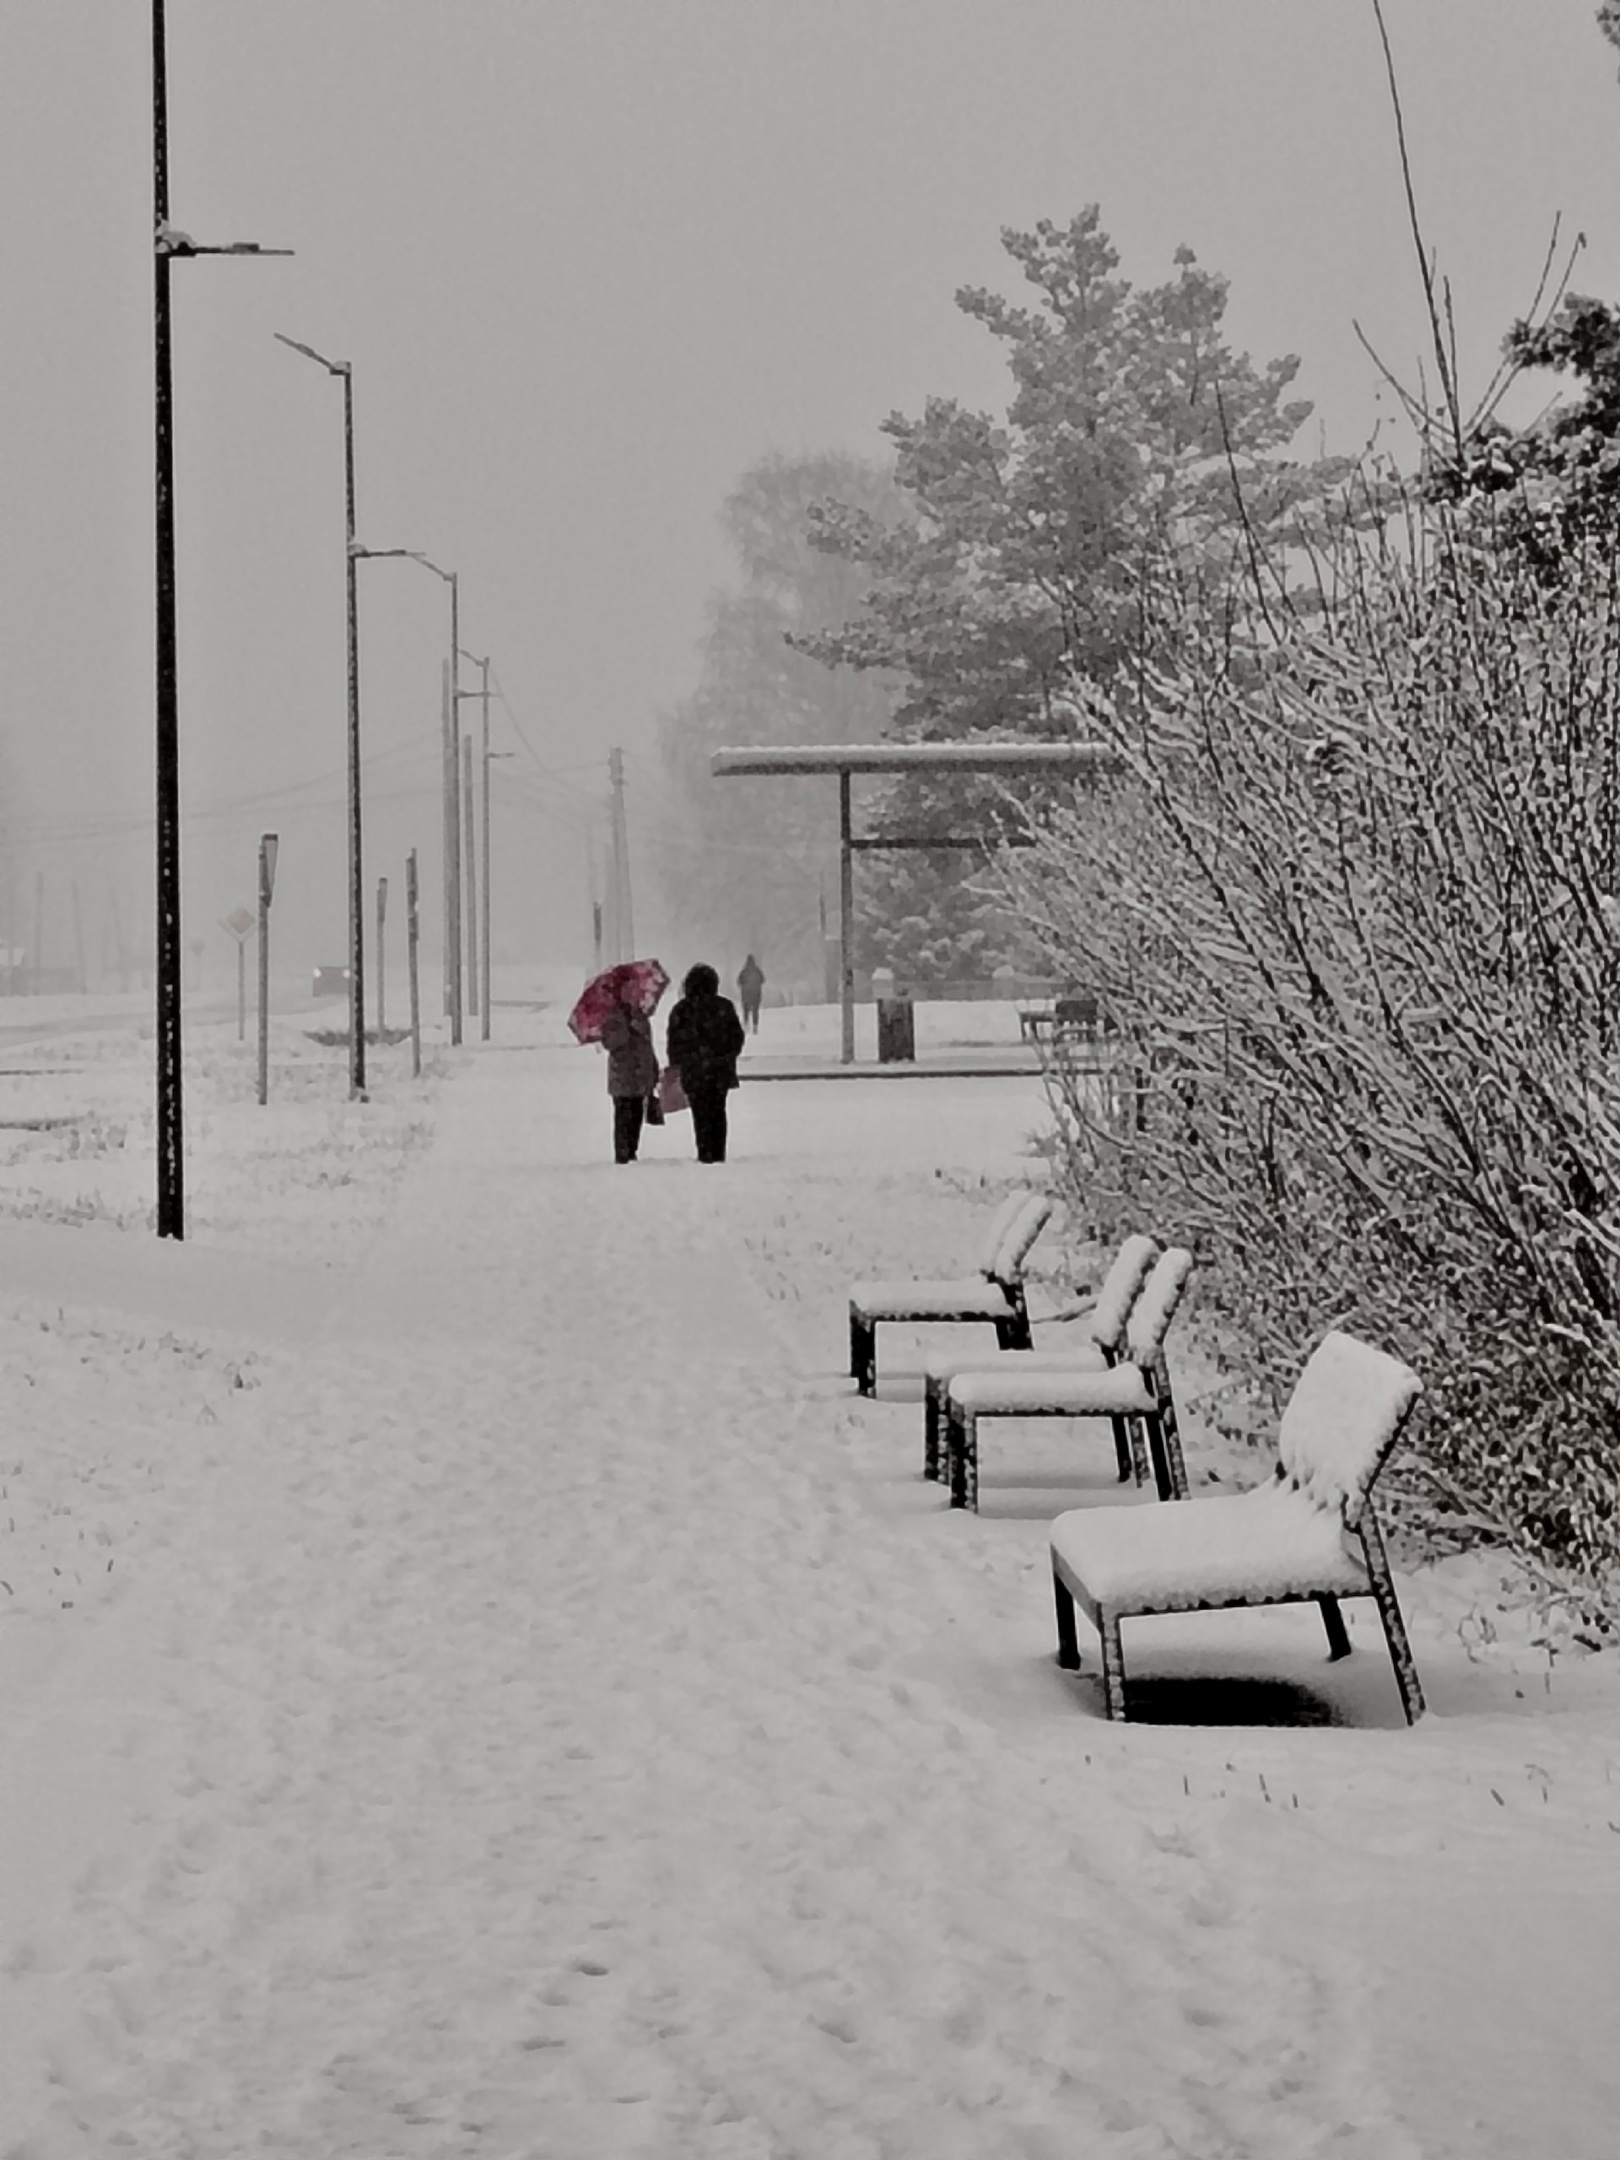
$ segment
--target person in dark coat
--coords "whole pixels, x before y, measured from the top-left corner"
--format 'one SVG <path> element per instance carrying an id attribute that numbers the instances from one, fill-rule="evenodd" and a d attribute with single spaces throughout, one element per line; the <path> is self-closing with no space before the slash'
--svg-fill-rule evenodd
<path id="1" fill-rule="evenodd" d="M 765 975 L 751 951 L 746 957 L 737 979 L 741 1006 L 741 1015 L 745 1028 L 757 1034 Z"/>
<path id="2" fill-rule="evenodd" d="M 676 1068 L 691 1110 L 698 1161 L 708 1163 L 725 1161 L 728 1135 L 727 1094 L 737 1086 L 737 1059 L 746 1039 L 735 1005 L 720 992 L 716 969 L 700 962 L 688 971 L 683 981 L 683 995 L 670 1014 L 667 1033 L 668 1062 Z"/>
<path id="3" fill-rule="evenodd" d="M 636 1161 L 647 1101 L 658 1085 L 660 1069 L 650 1021 L 638 1008 L 622 1001 L 609 1012 L 602 1024 L 600 1039 L 608 1052 L 608 1091 L 613 1103 L 614 1158 L 618 1164 Z"/>

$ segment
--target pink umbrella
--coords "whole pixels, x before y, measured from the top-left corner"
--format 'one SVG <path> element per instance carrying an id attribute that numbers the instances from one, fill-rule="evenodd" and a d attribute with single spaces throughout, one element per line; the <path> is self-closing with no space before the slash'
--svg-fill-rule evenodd
<path id="1" fill-rule="evenodd" d="M 604 1020 L 617 1005 L 626 1002 L 650 1017 L 670 982 L 667 973 L 656 958 L 619 963 L 588 982 L 568 1017 L 567 1025 L 579 1044 L 598 1042 Z"/>

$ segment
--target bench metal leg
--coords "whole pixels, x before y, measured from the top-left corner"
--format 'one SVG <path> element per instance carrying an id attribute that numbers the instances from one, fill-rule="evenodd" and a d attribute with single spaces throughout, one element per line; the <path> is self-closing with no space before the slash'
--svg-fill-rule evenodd
<path id="1" fill-rule="evenodd" d="M 1169 1495 L 1161 1493 L 1161 1497 L 1187 1498 L 1189 1488 L 1169 1370 L 1162 1360 L 1156 1382 L 1159 1393 L 1160 1448 L 1170 1489 Z"/>
<path id="2" fill-rule="evenodd" d="M 852 1308 L 850 1314 L 850 1374 L 856 1381 L 858 1394 L 872 1397 L 875 1393 L 875 1322 L 869 1321 Z"/>
<path id="3" fill-rule="evenodd" d="M 1146 1431 L 1151 1456 L 1156 1493 L 1160 1501 L 1168 1501 L 1176 1496 L 1165 1440 L 1164 1420 L 1160 1410 L 1145 1415 L 1141 1421 Z"/>
<path id="4" fill-rule="evenodd" d="M 1149 1474 L 1149 1467 L 1143 1420 L 1133 1415 L 1125 1420 L 1128 1434 L 1132 1473 L 1135 1483 L 1139 1486 L 1145 1483 Z"/>
<path id="5" fill-rule="evenodd" d="M 1379 1524 L 1369 1502 L 1364 1506 L 1358 1528 L 1371 1579 L 1372 1589 L 1383 1624 L 1406 1719 L 1413 1726 L 1427 1707 L 1403 1622 Z"/>
<path id="6" fill-rule="evenodd" d="M 1053 1580 L 1058 1642 L 1057 1662 L 1060 1668 L 1067 1671 L 1077 1671 L 1081 1668 L 1076 1625 L 1074 1600 L 1060 1576 L 1054 1569 Z"/>
<path id="7" fill-rule="evenodd" d="M 995 1321 L 998 1345 L 1003 1350 L 1029 1350 L 1033 1347 L 1030 1321 L 1025 1297 L 1021 1288 L 1009 1292 L 1011 1311 Z"/>
<path id="8" fill-rule="evenodd" d="M 926 1375 L 924 1385 L 924 1458 L 923 1475 L 925 1480 L 938 1482 L 940 1476 L 940 1415 L 942 1384 L 932 1375 Z"/>
<path id="9" fill-rule="evenodd" d="M 977 1417 L 972 1412 L 964 1412 L 948 1402 L 946 1430 L 950 1464 L 950 1506 L 978 1511 Z"/>
<path id="10" fill-rule="evenodd" d="M 1323 1618 L 1329 1646 L 1329 1661 L 1336 1661 L 1350 1655 L 1352 1648 L 1338 1599 L 1331 1595 L 1321 1595 L 1316 1600 Z"/>
<path id="11" fill-rule="evenodd" d="M 1105 1713 L 1109 1719 L 1124 1719 L 1126 1715 L 1123 1662 L 1119 1620 L 1116 1615 L 1105 1612 L 1099 1615 L 1099 1629 L 1102 1657 Z"/>
<path id="12" fill-rule="evenodd" d="M 1126 1483 L 1132 1478 L 1134 1469 L 1130 1439 L 1124 1417 L 1114 1416 L 1110 1420 L 1116 1453 L 1119 1483 Z"/>

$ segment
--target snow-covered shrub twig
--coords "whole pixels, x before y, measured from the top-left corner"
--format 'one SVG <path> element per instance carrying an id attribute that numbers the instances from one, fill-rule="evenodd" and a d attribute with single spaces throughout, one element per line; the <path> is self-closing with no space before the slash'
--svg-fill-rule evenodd
<path id="1" fill-rule="evenodd" d="M 999 868 L 1011 898 L 1064 978 L 1097 991 L 1116 1031 L 1103 1076 L 1056 1062 L 1050 1081 L 1069 1193 L 1099 1230 L 1146 1227 L 1201 1247 L 1199 1312 L 1252 1350 L 1258 1394 L 1275 1403 L 1320 1329 L 1346 1325 L 1411 1359 L 1429 1389 L 1403 1468 L 1411 1519 L 1454 1539 L 1493 1534 L 1588 1579 L 1620 1583 L 1620 632 L 1614 553 L 1594 548 L 1551 585 L 1493 535 L 1488 507 L 1427 504 L 1385 474 L 1311 560 L 1309 592 L 1245 616 L 1225 588 L 1218 611 L 1167 562 L 1143 574 L 1144 661 L 1112 694 L 1085 693 L 1091 726 L 1120 753 L 1117 775 L 1039 822 Z"/>

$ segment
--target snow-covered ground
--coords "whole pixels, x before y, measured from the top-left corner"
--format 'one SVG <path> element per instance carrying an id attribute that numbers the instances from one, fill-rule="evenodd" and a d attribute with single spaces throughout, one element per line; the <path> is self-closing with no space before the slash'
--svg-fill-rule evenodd
<path id="1" fill-rule="evenodd" d="M 154 1239 L 150 1034 L 132 1014 L 89 1032 L 0 1033 L 0 2154 L 9 2160 L 534 2156 L 534 2160 L 1223 2160 L 1597 2160 L 1616 2151 L 1615 1984 L 1620 1975 L 1620 1657 L 1537 1633 L 1480 1560 L 1399 1577 L 1432 1714 L 1408 1732 L 1372 1610 L 1348 1609 L 1358 1655 L 1333 1668 L 1310 1610 L 1141 1622 L 1126 1631 L 1138 1719 L 1103 1722 L 1089 1637 L 1079 1678 L 1056 1669 L 1044 1525 L 1076 1500 L 1120 1505 L 1106 1429 L 997 1425 L 986 1440 L 982 1515 L 955 1514 L 922 1478 L 915 1335 L 882 1333 L 880 1400 L 857 1401 L 844 1374 L 850 1278 L 961 1267 L 1009 1182 L 1038 1175 L 1039 1083 L 1019 1077 L 745 1085 L 724 1169 L 696 1165 L 683 1119 L 647 1137 L 639 1166 L 614 1168 L 601 1066 L 535 998 L 499 1006 L 491 1045 L 374 1052 L 370 1102 L 347 1103 L 344 1056 L 278 1020 L 269 1108 L 232 1022 L 187 1033 L 188 1242 Z M 837 1015 L 765 1012 L 758 1050 L 836 1037 Z M 1186 1428 L 1193 1479 L 1239 1468 L 1201 1432 L 1194 1403 Z"/>

